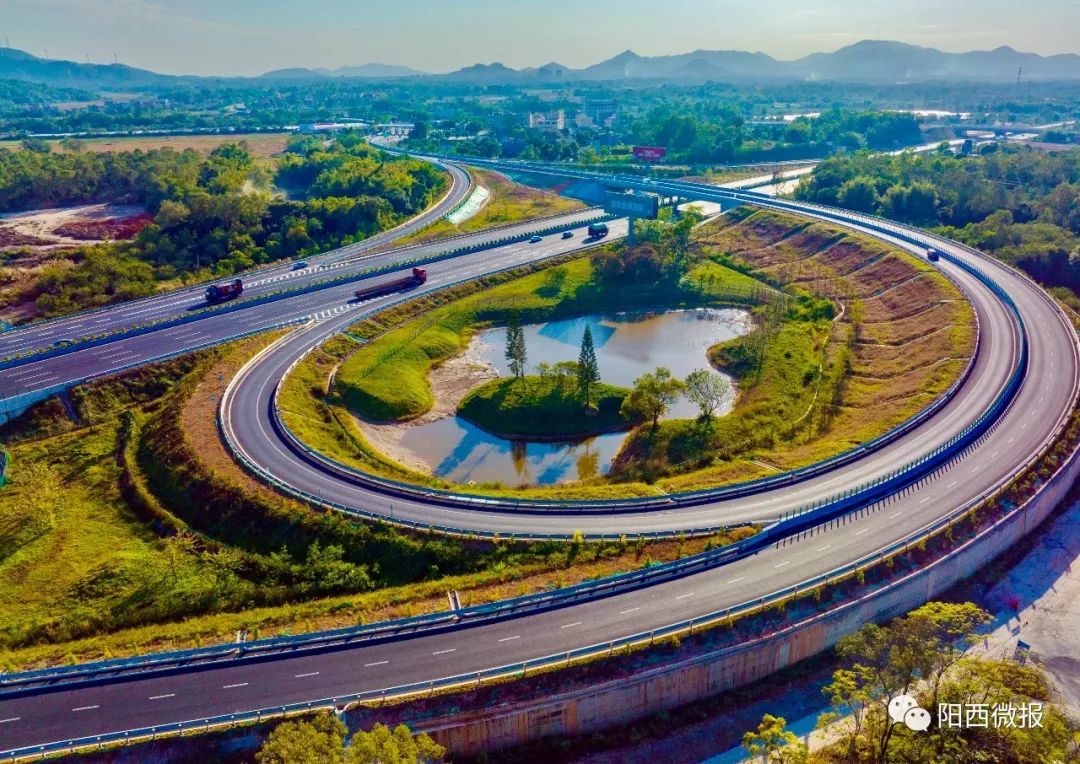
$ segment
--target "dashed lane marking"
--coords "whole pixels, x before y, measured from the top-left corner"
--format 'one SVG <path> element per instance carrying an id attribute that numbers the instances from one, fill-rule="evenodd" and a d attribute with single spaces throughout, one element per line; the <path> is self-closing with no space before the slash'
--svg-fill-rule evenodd
<path id="1" fill-rule="evenodd" d="M 382 660 L 384 661 L 373 662 L 364 664 L 366 667 L 370 667 L 389 664 L 389 660 Z"/>
<path id="2" fill-rule="evenodd" d="M 640 610 L 640 607 L 636 607 L 634 608 L 629 609 L 621 611 L 620 610 L 620 614 L 626 614 L 634 612 Z"/>
<path id="3" fill-rule="evenodd" d="M 573 622 L 575 623 L 566 624 L 559 627 L 562 629 L 570 628 L 576 626 L 581 625 L 581 622 Z"/>
<path id="4" fill-rule="evenodd" d="M 101 706 L 97 705 L 88 705 L 90 706 L 85 706 L 72 709 L 73 712 L 79 712 L 98 709 Z"/>
<path id="5" fill-rule="evenodd" d="M 692 592 L 681 595 L 678 596 L 674 599 L 679 600 L 687 598 L 694 596 L 694 592 Z"/>
<path id="6" fill-rule="evenodd" d="M 149 700 L 157 700 L 170 698 L 175 697 L 175 693 L 166 694 L 151 696 L 150 695 Z"/>
<path id="7" fill-rule="evenodd" d="M 316 672 L 311 672 L 294 675 L 294 678 L 303 678 L 307 677 L 318 676 L 321 672 L 315 671 Z"/>
<path id="8" fill-rule="evenodd" d="M 728 581 L 729 584 L 733 584 L 738 582 L 744 580 L 745 577 L 739 577 Z"/>
<path id="9" fill-rule="evenodd" d="M 517 635 L 513 636 L 499 639 L 498 642 L 503 643 L 501 642 L 506 642 L 516 640 L 520 638 L 520 635 Z"/>
<path id="10" fill-rule="evenodd" d="M 432 655 L 440 655 L 449 653 L 456 652 L 456 648 L 452 648 L 450 649 L 433 652 Z"/>
<path id="11" fill-rule="evenodd" d="M 0 720 L 0 724 L 12 723 L 19 721 L 22 717 L 13 717 L 9 718 Z"/>
<path id="12" fill-rule="evenodd" d="M 239 683 L 227 685 L 223 686 L 223 689 L 230 689 L 242 687 L 246 686 L 250 683 L 244 682 L 243 683 Z"/>

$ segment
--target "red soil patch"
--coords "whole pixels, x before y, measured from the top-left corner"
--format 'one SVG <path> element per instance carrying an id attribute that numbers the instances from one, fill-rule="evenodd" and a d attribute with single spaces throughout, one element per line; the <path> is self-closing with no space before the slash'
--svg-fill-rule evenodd
<path id="1" fill-rule="evenodd" d="M 142 214 L 123 218 L 96 220 L 80 220 L 71 222 L 54 229 L 54 233 L 71 238 L 88 241 L 115 240 L 130 240 L 141 230 L 152 222 L 153 216 L 147 212 Z"/>

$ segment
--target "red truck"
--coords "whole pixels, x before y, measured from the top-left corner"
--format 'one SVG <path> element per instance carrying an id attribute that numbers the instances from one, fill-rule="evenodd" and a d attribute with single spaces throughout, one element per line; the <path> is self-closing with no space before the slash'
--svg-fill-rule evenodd
<path id="1" fill-rule="evenodd" d="M 206 301 L 209 303 L 216 303 L 231 299 L 240 296 L 243 291 L 242 279 L 236 279 L 227 283 L 211 285 L 206 291 Z"/>
<path id="2" fill-rule="evenodd" d="M 369 299 L 416 287 L 425 283 L 427 279 L 427 273 L 426 269 L 414 267 L 411 274 L 392 281 L 365 287 L 355 292 L 355 298 L 360 299 Z"/>

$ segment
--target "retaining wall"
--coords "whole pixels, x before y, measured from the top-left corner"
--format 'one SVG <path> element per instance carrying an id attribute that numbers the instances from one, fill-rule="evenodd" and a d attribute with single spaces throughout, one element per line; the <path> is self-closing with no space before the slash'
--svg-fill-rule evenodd
<path id="1" fill-rule="evenodd" d="M 784 630 L 743 645 L 731 647 L 631 677 L 557 696 L 548 697 L 506 708 L 468 710 L 440 718 L 414 721 L 414 729 L 427 732 L 454 754 L 471 754 L 518 745 L 550 735 L 574 735 L 598 731 L 738 688 L 823 651 L 867 623 L 885 621 L 920 606 L 1005 553 L 1043 522 L 1058 506 L 1080 474 L 1078 451 L 1074 451 L 1068 462 L 1026 504 L 948 556 L 841 607 L 796 623 Z M 408 722 L 407 707 L 401 717 Z"/>

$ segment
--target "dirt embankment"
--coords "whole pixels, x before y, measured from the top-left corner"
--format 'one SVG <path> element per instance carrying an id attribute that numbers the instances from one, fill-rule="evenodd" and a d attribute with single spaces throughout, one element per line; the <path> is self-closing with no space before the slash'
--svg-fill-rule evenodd
<path id="1" fill-rule="evenodd" d="M 489 363 L 481 358 L 479 343 L 475 338 L 463 353 L 448 360 L 430 371 L 429 377 L 434 399 L 431 409 L 421 416 L 406 421 L 390 423 L 376 423 L 356 419 L 365 437 L 373 448 L 401 464 L 425 474 L 431 474 L 432 466 L 402 444 L 404 436 L 410 429 L 455 415 L 459 404 L 469 392 L 482 384 L 499 376 L 497 370 Z"/>

